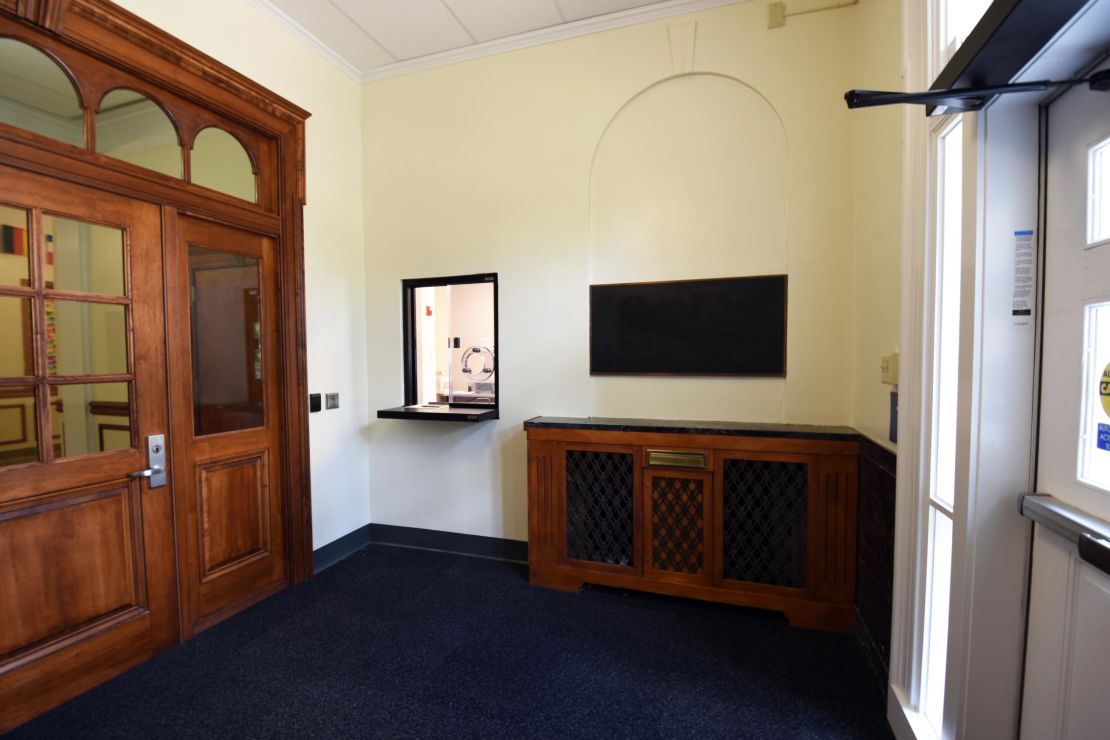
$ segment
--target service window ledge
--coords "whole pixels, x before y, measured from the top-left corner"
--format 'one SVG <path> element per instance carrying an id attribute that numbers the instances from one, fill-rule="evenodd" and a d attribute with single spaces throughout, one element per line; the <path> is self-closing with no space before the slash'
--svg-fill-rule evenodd
<path id="1" fill-rule="evenodd" d="M 499 415 L 497 408 L 475 408 L 428 405 L 419 406 L 404 406 L 378 410 L 377 417 L 384 419 L 401 419 L 429 421 L 479 422 L 498 419 Z"/>

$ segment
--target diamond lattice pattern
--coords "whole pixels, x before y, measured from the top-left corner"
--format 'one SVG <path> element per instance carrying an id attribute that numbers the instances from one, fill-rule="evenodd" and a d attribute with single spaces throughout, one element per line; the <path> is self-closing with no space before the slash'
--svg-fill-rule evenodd
<path id="1" fill-rule="evenodd" d="M 633 565 L 633 458 L 632 454 L 568 450 L 566 454 L 566 470 L 567 558 L 622 565 Z"/>
<path id="2" fill-rule="evenodd" d="M 652 481 L 652 560 L 654 569 L 673 572 L 696 574 L 702 571 L 704 557 L 704 529 L 703 512 L 704 486 L 701 480 L 680 478 L 654 477 Z"/>
<path id="3" fill-rule="evenodd" d="M 727 460 L 724 469 L 724 500 L 723 505 L 724 575 L 726 579 L 803 588 L 806 582 L 807 465 L 803 463 L 739 460 Z"/>

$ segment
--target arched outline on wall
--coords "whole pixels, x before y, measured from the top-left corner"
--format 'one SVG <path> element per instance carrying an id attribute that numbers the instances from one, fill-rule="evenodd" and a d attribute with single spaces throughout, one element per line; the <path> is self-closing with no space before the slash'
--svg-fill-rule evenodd
<path id="1" fill-rule="evenodd" d="M 753 93 L 767 105 L 777 120 L 783 137 L 786 160 L 785 174 L 786 206 L 785 257 L 789 266 L 790 242 L 790 146 L 784 121 L 781 115 L 770 99 L 759 90 L 741 79 L 719 72 L 696 71 L 678 74 L 663 78 L 647 86 L 632 96 L 619 107 L 607 122 L 598 139 L 591 157 L 588 179 L 586 216 L 587 220 L 587 231 L 590 241 L 587 252 L 588 256 L 588 275 L 592 281 L 594 256 L 593 241 L 593 209 L 594 177 L 598 154 L 611 128 L 626 110 L 645 95 L 666 84 L 679 80 L 696 77 L 717 78 L 740 85 Z"/>
<path id="2" fill-rule="evenodd" d="M 177 140 L 178 147 L 184 149 L 184 138 L 180 124 L 170 109 L 156 97 L 135 87 L 123 86 L 118 86 L 105 91 L 101 96 L 93 110 L 93 130 L 95 131 L 97 123 L 96 119 L 100 114 L 104 100 L 113 93 L 121 91 L 134 93 L 153 103 L 167 118 L 174 130 Z M 92 140 L 91 145 L 92 151 L 99 153 L 96 142 Z M 183 163 L 183 177 L 174 179 L 184 179 L 185 172 Z M 182 154 L 184 164 L 184 150 Z"/>
<path id="3" fill-rule="evenodd" d="M 587 279 L 591 284 L 594 278 L 594 263 L 595 259 L 593 218 L 594 180 L 597 158 L 609 131 L 626 110 L 645 95 L 666 84 L 681 79 L 697 77 L 717 78 L 739 85 L 753 93 L 768 106 L 778 123 L 783 139 L 785 160 L 784 185 L 786 198 L 785 209 L 785 242 L 784 257 L 789 272 L 791 235 L 790 224 L 791 189 L 790 166 L 790 142 L 782 115 L 766 95 L 750 84 L 738 78 L 718 72 L 697 71 L 677 74 L 659 80 L 645 87 L 625 101 L 608 120 L 595 145 L 589 167 L 586 210 L 588 243 L 587 248 Z M 590 375 L 587 393 L 587 404 L 592 413 L 596 403 L 594 377 Z M 780 413 L 784 422 L 789 392 L 789 387 L 784 377 L 780 407 Z M 790 314 L 788 309 L 788 323 Z"/>
<path id="4" fill-rule="evenodd" d="M 0 40 L 10 40 L 24 45 L 42 54 L 55 64 L 68 80 L 73 88 L 77 102 L 82 111 L 83 117 L 90 106 L 85 97 L 84 91 L 67 64 L 53 52 L 26 40 L 13 35 L 2 35 Z M 86 140 L 84 149 L 88 147 L 90 143 Z"/>

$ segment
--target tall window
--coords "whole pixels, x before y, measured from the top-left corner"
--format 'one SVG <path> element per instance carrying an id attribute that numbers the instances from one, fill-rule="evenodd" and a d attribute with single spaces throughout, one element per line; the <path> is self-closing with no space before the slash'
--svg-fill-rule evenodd
<path id="1" fill-rule="evenodd" d="M 961 251 L 963 187 L 963 123 L 959 118 L 934 130 L 935 193 L 934 264 L 936 289 L 933 322 L 933 379 L 931 391 L 932 440 L 929 468 L 929 483 L 923 520 L 925 553 L 924 605 L 919 708 L 938 737 L 942 736 L 951 583 L 957 426 L 957 396 L 959 360 Z"/>

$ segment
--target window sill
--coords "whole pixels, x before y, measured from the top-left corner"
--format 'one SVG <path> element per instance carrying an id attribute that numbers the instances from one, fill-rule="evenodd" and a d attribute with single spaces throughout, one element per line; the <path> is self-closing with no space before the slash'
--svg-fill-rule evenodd
<path id="1" fill-rule="evenodd" d="M 497 407 L 485 409 L 469 407 L 428 406 L 402 406 L 398 407 L 378 410 L 376 417 L 386 419 L 402 419 L 428 421 L 476 422 L 498 419 L 499 415 Z"/>

